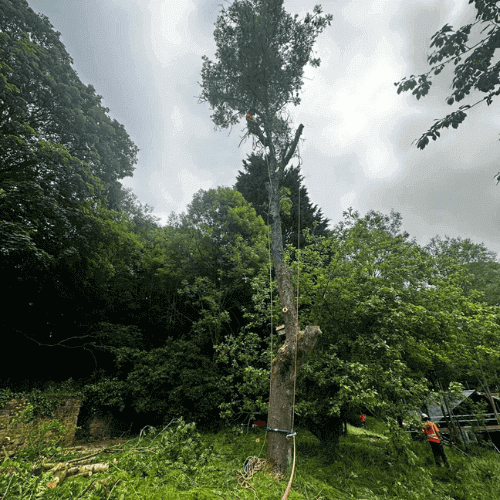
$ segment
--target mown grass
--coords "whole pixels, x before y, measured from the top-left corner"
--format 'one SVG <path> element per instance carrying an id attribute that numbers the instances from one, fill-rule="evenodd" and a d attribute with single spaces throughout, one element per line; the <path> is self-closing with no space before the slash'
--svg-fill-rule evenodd
<path id="1" fill-rule="evenodd" d="M 291 466 L 286 481 L 277 481 L 263 471 L 259 471 L 245 481 L 243 466 L 246 459 L 253 456 L 265 459 L 266 448 L 265 433 L 262 429 L 227 429 L 214 434 L 198 434 L 192 426 L 182 424 L 153 432 L 143 433 L 121 446 L 122 452 L 97 456 L 94 462 L 110 462 L 110 470 L 90 477 L 69 477 L 61 484 L 54 488 L 46 486 L 54 479 L 48 472 L 36 477 L 32 473 L 32 462 L 5 459 L 0 468 L 0 500 L 62 499 L 122 500 L 129 499 L 160 500 L 177 499 L 196 500 L 229 499 L 254 500 L 281 499 L 286 488 Z M 397 499 L 420 500 L 498 500 L 500 496 L 500 456 L 489 450 L 479 449 L 470 450 L 466 455 L 458 450 L 445 447 L 452 470 L 436 468 L 431 450 L 427 443 L 406 441 L 405 446 L 395 446 L 393 440 L 386 435 L 383 423 L 367 418 L 367 429 L 350 427 L 335 451 L 323 448 L 315 437 L 305 430 L 297 429 L 296 467 L 292 488 L 287 499 L 330 500 L 336 499 L 381 500 Z M 51 450 L 51 461 L 72 459 L 77 455 L 66 455 L 63 450 Z"/>

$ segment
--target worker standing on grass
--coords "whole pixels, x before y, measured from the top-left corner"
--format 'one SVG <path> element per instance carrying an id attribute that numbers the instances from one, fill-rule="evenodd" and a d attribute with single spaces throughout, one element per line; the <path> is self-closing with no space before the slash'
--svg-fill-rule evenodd
<path id="1" fill-rule="evenodd" d="M 361 414 L 360 417 L 361 423 L 363 428 L 367 427 L 366 426 L 366 416 L 365 414 Z"/>
<path id="2" fill-rule="evenodd" d="M 441 467 L 440 461 L 443 460 L 444 464 L 449 468 L 450 467 L 446 456 L 444 451 L 443 444 L 440 438 L 440 433 L 439 429 L 435 423 L 431 422 L 429 417 L 423 412 L 421 416 L 423 422 L 422 429 L 423 433 L 426 435 L 429 443 L 433 452 L 435 460 L 437 466 Z"/>

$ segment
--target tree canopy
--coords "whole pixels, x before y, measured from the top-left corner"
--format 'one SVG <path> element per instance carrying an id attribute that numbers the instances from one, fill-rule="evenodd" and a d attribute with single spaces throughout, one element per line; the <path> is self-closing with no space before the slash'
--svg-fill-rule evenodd
<path id="1" fill-rule="evenodd" d="M 389 216 L 371 211 L 364 217 L 353 211 L 348 211 L 329 237 L 310 237 L 310 243 L 301 251 L 293 267 L 300 266 L 299 291 L 299 324 L 320 323 L 324 333 L 304 366 L 298 382 L 297 419 L 323 441 L 335 441 L 340 436 L 342 420 L 353 421 L 363 408 L 380 417 L 405 417 L 412 410 L 421 406 L 438 381 L 445 387 L 454 382 L 481 382 L 480 364 L 491 367 L 499 353 L 495 345 L 500 339 L 499 310 L 465 297 L 463 285 L 467 283 L 468 272 L 457 266 L 444 275 L 435 264 L 435 258 L 401 230 L 401 216 L 393 211 Z M 279 320 L 279 306 L 270 304 L 270 292 L 276 285 L 262 272 L 254 281 L 254 308 L 248 311 L 246 326 L 239 335 L 232 336 L 219 346 L 219 362 L 228 365 L 235 359 L 238 367 L 230 372 L 236 385 L 231 390 L 232 402 L 222 406 L 224 417 L 244 410 L 248 415 L 267 412 L 266 393 L 271 351 L 279 348 L 279 336 L 270 337 L 271 316 L 275 326 Z M 489 383 L 497 383 L 495 370 L 488 370 Z"/>
<path id="2" fill-rule="evenodd" d="M 496 253 L 489 250 L 482 244 L 475 244 L 468 238 L 451 238 L 446 235 L 443 239 L 438 235 L 433 238 L 425 248 L 435 259 L 435 265 L 443 275 L 460 270 L 465 272 L 463 287 L 464 294 L 480 302 L 484 302 L 490 305 L 500 305 L 500 264 L 497 260 Z"/>
<path id="3" fill-rule="evenodd" d="M 46 16 L 35 14 L 25 0 L 2 0 L 0 12 L 0 147 L 2 153 L 0 160 L 0 181 L 1 211 L 0 230 L 5 265 L 18 268 L 20 273 L 29 265 L 51 265 L 59 258 L 77 260 L 84 257 L 95 258 L 95 239 L 100 232 L 99 225 L 93 215 L 98 214 L 97 200 L 108 203 L 107 188 L 119 179 L 132 174 L 138 149 L 130 140 L 123 126 L 109 117 L 92 85 L 84 86 L 71 66 L 72 60 Z"/>

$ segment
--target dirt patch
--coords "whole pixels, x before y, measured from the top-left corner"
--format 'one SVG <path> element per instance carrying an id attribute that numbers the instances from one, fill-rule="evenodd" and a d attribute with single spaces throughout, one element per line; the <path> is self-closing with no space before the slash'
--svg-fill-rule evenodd
<path id="1" fill-rule="evenodd" d="M 106 439 L 95 441 L 88 442 L 84 441 L 75 441 L 73 445 L 68 447 L 64 447 L 65 451 L 71 452 L 82 453 L 89 453 L 93 451 L 96 451 L 114 446 L 120 445 L 130 440 L 131 438 L 126 439 L 122 438 L 114 438 L 112 439 Z"/>

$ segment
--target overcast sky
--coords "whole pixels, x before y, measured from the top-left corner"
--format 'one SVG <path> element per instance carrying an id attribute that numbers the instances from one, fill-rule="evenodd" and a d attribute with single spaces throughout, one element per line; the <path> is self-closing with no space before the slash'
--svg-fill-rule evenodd
<path id="1" fill-rule="evenodd" d="M 468 118 L 456 129 L 442 129 L 441 138 L 420 150 L 412 143 L 435 122 L 462 104 L 472 104 L 485 95 L 478 92 L 451 107 L 445 103 L 452 90 L 453 66 L 434 77 L 430 94 L 418 101 L 409 92 L 398 95 L 393 82 L 429 71 L 430 37 L 447 22 L 456 29 L 475 20 L 476 9 L 465 0 L 284 0 L 285 10 L 301 19 L 320 2 L 324 14 L 332 13 L 333 23 L 320 34 L 313 49 L 321 60 L 320 68 L 306 67 L 300 106 L 288 106 L 295 128 L 301 123 L 305 126 L 300 144 L 301 170 L 312 202 L 320 206 L 333 225 L 342 219 L 342 212 L 351 206 L 363 215 L 371 208 L 388 214 L 392 208 L 403 215 L 403 228 L 422 245 L 435 235 L 469 238 L 500 254 L 499 224 L 500 190 L 492 176 L 500 170 L 500 132 L 499 99 L 488 107 L 484 102 L 468 111 Z M 197 190 L 234 185 L 238 171 L 252 150 L 251 139 L 239 146 L 245 124 L 217 132 L 211 120 L 209 105 L 197 103 L 201 90 L 202 54 L 215 61 L 214 24 L 223 5 L 227 8 L 233 1 L 215 0 L 27 0 L 34 11 L 47 15 L 74 60 L 74 67 L 83 83 L 93 85 L 114 118 L 121 122 L 140 150 L 134 176 L 121 181 L 133 189 L 140 201 L 154 207 L 154 212 L 164 224 L 170 212 L 183 212 Z M 472 31 L 478 41 L 483 24 Z"/>

